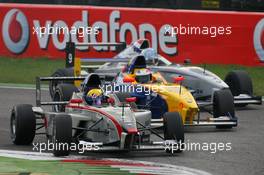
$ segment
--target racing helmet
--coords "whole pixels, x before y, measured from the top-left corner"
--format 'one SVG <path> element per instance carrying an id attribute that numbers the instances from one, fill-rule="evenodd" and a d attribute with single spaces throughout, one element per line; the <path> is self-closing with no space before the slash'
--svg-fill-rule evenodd
<path id="1" fill-rule="evenodd" d="M 90 90 L 87 94 L 88 97 L 95 98 L 101 96 L 103 94 L 101 89 L 94 89 Z"/>
<path id="2" fill-rule="evenodd" d="M 87 95 L 88 99 L 87 98 L 88 104 L 90 104 L 101 105 L 102 101 L 102 99 L 103 93 L 101 89 L 90 89 L 92 90 L 88 91 Z"/>
<path id="3" fill-rule="evenodd" d="M 150 70 L 145 68 L 143 69 L 136 69 L 134 72 L 135 76 L 135 80 L 139 83 L 147 83 L 152 80 L 152 74 Z"/>
<path id="4" fill-rule="evenodd" d="M 156 50 L 152 48 L 147 48 L 146 50 L 145 48 L 142 52 L 142 55 L 145 57 L 146 61 L 147 64 L 151 65 L 155 64 L 154 65 L 158 62 L 158 55 Z"/>

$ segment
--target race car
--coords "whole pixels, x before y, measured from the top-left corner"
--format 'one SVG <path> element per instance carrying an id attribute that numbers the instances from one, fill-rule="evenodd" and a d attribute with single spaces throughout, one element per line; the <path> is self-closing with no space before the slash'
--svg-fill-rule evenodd
<path id="1" fill-rule="evenodd" d="M 161 73 L 168 82 L 173 82 L 173 77 L 178 76 L 184 76 L 185 78 L 183 82 L 183 85 L 192 91 L 195 98 L 201 104 L 212 101 L 212 96 L 214 91 L 224 89 L 230 89 L 234 97 L 234 102 L 236 106 L 245 106 L 249 104 L 262 104 L 262 100 L 261 96 L 253 96 L 253 88 L 252 81 L 247 72 L 240 70 L 234 70 L 228 73 L 223 82 L 220 77 L 202 67 L 175 64 L 168 60 L 160 55 L 158 55 L 154 49 L 150 48 L 149 41 L 147 40 L 139 40 L 126 49 L 115 57 L 117 59 L 126 58 L 132 58 L 131 55 L 144 55 L 146 58 L 149 66 L 153 71 L 157 71 Z M 117 69 L 122 70 L 125 63 L 121 63 L 117 64 L 113 62 L 109 62 L 99 67 L 95 72 L 102 73 L 114 73 Z M 186 59 L 184 63 L 190 63 L 190 60 Z"/>
<path id="2" fill-rule="evenodd" d="M 55 72 L 52 76 L 71 75 L 85 75 L 89 72 L 108 74 L 112 74 L 114 79 L 114 75 L 120 72 L 129 61 L 129 60 L 138 55 L 143 55 L 146 57 L 148 66 L 155 72 L 160 72 L 168 82 L 174 82 L 173 77 L 180 76 L 184 76 L 185 78 L 182 83 L 186 87 L 191 90 L 198 104 L 203 105 L 207 105 L 212 104 L 212 97 L 215 90 L 230 89 L 234 97 L 234 102 L 236 106 L 245 106 L 249 104 L 262 104 L 262 100 L 261 96 L 254 96 L 252 81 L 247 72 L 240 70 L 234 70 L 228 73 L 224 80 L 224 81 L 212 72 L 200 67 L 175 64 L 160 55 L 157 54 L 154 49 L 150 48 L 149 40 L 142 39 L 133 43 L 113 58 L 115 59 L 85 59 L 75 58 L 75 48 L 79 44 L 70 43 L 68 44 L 66 61 L 67 69 L 61 69 Z M 83 65 L 82 62 L 91 63 L 89 62 L 106 63 L 101 65 Z M 52 95 L 52 87 L 57 85 L 50 85 L 50 91 Z M 190 60 L 186 59 L 186 63 L 190 62 Z M 74 70 L 69 68 L 74 66 Z"/>
<path id="3" fill-rule="evenodd" d="M 121 101 L 119 100 L 123 93 L 118 93 L 105 95 L 99 87 L 101 82 L 99 75 L 91 74 L 85 80 L 83 84 L 82 89 L 78 89 L 74 86 L 70 84 L 59 84 L 55 90 L 54 99 L 59 101 L 45 102 L 41 101 L 41 82 L 57 80 L 62 81 L 68 81 L 83 80 L 85 77 L 37 77 L 36 86 L 36 107 L 28 104 L 22 104 L 14 106 L 11 113 L 10 122 L 11 138 L 14 144 L 19 145 L 27 145 L 32 144 L 35 136 L 41 134 L 46 136 L 49 142 L 53 143 L 53 154 L 56 156 L 65 156 L 69 155 L 71 150 L 78 151 L 81 149 L 85 151 L 118 150 L 130 151 L 141 150 L 163 150 L 170 153 L 177 152 L 181 152 L 179 144 L 184 142 L 184 127 L 179 113 L 175 112 L 169 112 L 164 115 L 164 134 L 160 134 L 154 130 L 156 128 L 151 126 L 151 112 L 147 110 L 141 109 L 131 108 L 131 105 L 135 100 L 134 96 Z M 43 105 L 54 105 L 54 111 L 46 111 Z M 156 135 L 156 140 L 152 140 L 151 134 Z M 41 128 L 44 128 L 44 132 L 41 132 Z"/>
<path id="4" fill-rule="evenodd" d="M 116 90 L 131 94 L 129 95 L 137 98 L 136 104 L 140 108 L 152 110 L 152 121 L 157 125 L 163 121 L 163 115 L 167 112 L 177 112 L 181 114 L 182 120 L 185 126 L 215 126 L 218 128 L 231 128 L 237 125 L 237 119 L 235 115 L 233 99 L 231 92 L 227 89 L 215 91 L 213 99 L 214 104 L 212 110 L 212 111 L 204 106 L 198 106 L 190 91 L 180 83 L 185 79 L 182 76 L 174 77 L 174 83 L 168 83 L 159 72 L 154 72 L 147 68 L 145 57 L 141 55 L 139 56 L 135 56 L 123 70 L 118 75 L 113 82 L 113 86 L 111 90 L 115 91 Z M 204 120 L 200 119 L 200 111 L 202 108 L 214 116 L 213 117 L 209 117 Z"/>

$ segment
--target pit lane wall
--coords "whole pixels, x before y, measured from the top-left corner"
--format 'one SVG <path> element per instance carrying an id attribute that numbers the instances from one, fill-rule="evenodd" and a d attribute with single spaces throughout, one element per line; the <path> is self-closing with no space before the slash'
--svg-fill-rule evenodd
<path id="1" fill-rule="evenodd" d="M 61 58 L 65 57 L 64 49 L 67 41 L 71 38 L 72 41 L 87 42 L 124 42 L 129 43 L 140 38 L 146 38 L 150 39 L 152 46 L 161 54 L 172 61 L 178 63 L 187 58 L 191 59 L 192 63 L 223 64 L 236 64 L 254 66 L 264 66 L 264 13 L 244 12 L 197 11 L 183 10 L 150 9 L 128 8 L 99 7 L 89 6 L 34 5 L 24 4 L 0 4 L 0 47 L 0 56 L 6 56 L 22 58 L 27 57 L 35 57 L 36 59 L 40 57 Z M 78 57 L 95 58 L 100 57 L 106 58 L 114 56 L 116 53 L 114 47 L 90 47 L 79 47 L 77 53 Z M 61 27 L 68 28 L 68 31 L 60 32 L 51 27 Z M 71 29 L 75 28 L 75 32 Z"/>

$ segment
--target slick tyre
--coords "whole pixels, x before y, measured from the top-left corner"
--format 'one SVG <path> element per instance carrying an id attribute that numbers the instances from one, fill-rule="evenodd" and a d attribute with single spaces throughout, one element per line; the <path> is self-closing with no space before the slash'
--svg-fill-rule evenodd
<path id="1" fill-rule="evenodd" d="M 36 126 L 36 118 L 33 111 L 32 110 L 32 105 L 26 104 L 22 104 L 20 105 L 14 106 L 11 113 L 10 124 L 11 139 L 14 144 L 19 145 L 28 145 L 32 144 L 33 141 L 35 136 Z"/>
<path id="2" fill-rule="evenodd" d="M 240 70 L 235 70 L 237 71 L 232 71 L 227 74 L 224 81 L 226 82 L 230 89 L 233 95 L 233 96 L 237 96 L 241 94 L 244 94 L 253 95 L 253 88 L 252 81 L 250 77 L 247 72 Z"/>
<path id="3" fill-rule="evenodd" d="M 74 85 L 70 84 L 59 84 L 56 88 L 53 99 L 53 101 L 57 102 L 62 101 L 69 101 L 71 98 L 74 92 L 78 92 L 79 90 Z M 57 112 L 64 112 L 65 110 L 65 105 L 54 105 L 53 108 L 54 111 Z"/>
<path id="4" fill-rule="evenodd" d="M 70 149 L 72 138 L 72 120 L 70 116 L 69 115 L 59 114 L 60 115 L 56 115 L 53 121 L 53 135 L 52 140 L 54 147 L 53 153 L 55 157 L 64 156 L 68 156 L 70 153 Z"/>
<path id="5" fill-rule="evenodd" d="M 182 152 L 182 147 L 181 143 L 184 143 L 184 125 L 181 117 L 179 113 L 177 112 L 168 112 L 164 114 L 163 122 L 164 126 L 164 139 L 167 140 L 174 140 L 181 145 L 178 145 L 176 150 L 168 149 L 166 149 L 166 152 L 170 153 L 175 152 L 180 153 L 178 152 Z"/>
<path id="6" fill-rule="evenodd" d="M 59 69 L 54 72 L 51 76 L 52 77 L 72 77 L 74 76 L 74 72 L 73 69 L 69 68 L 65 68 L 63 69 Z M 72 81 L 62 81 L 56 80 L 58 81 L 50 81 L 49 86 L 50 97 L 51 96 L 53 98 L 56 88 L 58 85 L 63 83 L 70 84 L 74 84 L 74 82 Z"/>
<path id="7" fill-rule="evenodd" d="M 213 114 L 214 118 L 217 118 L 222 116 L 226 116 L 233 117 L 235 116 L 235 112 L 234 99 L 232 94 L 230 90 L 228 89 L 224 89 L 226 90 L 219 90 L 214 92 L 213 99 Z M 217 128 L 232 128 L 232 126 L 218 125 Z"/>

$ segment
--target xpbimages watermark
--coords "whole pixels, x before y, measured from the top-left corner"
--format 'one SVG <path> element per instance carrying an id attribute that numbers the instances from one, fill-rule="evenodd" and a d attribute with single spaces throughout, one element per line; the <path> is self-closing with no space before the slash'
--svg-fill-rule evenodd
<path id="1" fill-rule="evenodd" d="M 167 150 L 171 152 L 172 153 L 180 151 L 201 151 L 208 152 L 212 154 L 214 154 L 220 152 L 227 152 L 232 150 L 232 143 L 230 142 L 200 142 L 202 143 L 196 142 L 190 142 L 190 139 L 185 142 L 176 142 L 171 140 L 167 140 L 166 142 L 165 140 L 164 150 L 167 151 Z M 79 143 L 75 143 L 73 142 L 69 144 L 67 143 L 60 143 L 56 141 L 55 143 L 48 140 L 47 142 L 37 143 L 33 143 L 33 151 L 38 151 L 36 152 L 42 153 L 46 151 L 61 150 L 68 150 L 82 154 L 87 151 L 97 151 L 101 149 L 102 143 L 97 143 L 80 141 Z"/>
<path id="2" fill-rule="evenodd" d="M 151 86 L 147 87 L 142 85 L 124 84 L 119 85 L 121 84 L 111 83 L 113 84 L 100 85 L 101 90 L 105 92 L 106 94 L 113 93 L 121 92 L 134 93 L 144 93 L 145 95 L 149 95 L 153 92 L 157 92 L 158 91 L 156 87 L 155 86 Z"/>
<path id="3" fill-rule="evenodd" d="M 228 35 L 232 34 L 232 27 L 230 26 L 193 26 L 189 24 L 185 25 L 180 24 L 177 26 L 169 26 L 169 25 L 165 27 L 165 34 L 168 35 L 173 36 L 171 37 L 178 35 L 200 35 L 209 36 L 212 38 L 214 38 L 221 35 Z"/>
<path id="4" fill-rule="evenodd" d="M 72 35 L 76 35 L 82 38 L 86 35 L 88 35 L 93 34 L 98 35 L 100 31 L 98 26 L 93 27 L 87 26 L 85 27 L 81 26 L 77 28 L 78 27 L 73 26 L 71 27 L 55 25 L 53 26 L 49 24 L 48 24 L 45 26 L 40 27 L 36 26 L 37 27 L 33 26 L 32 28 L 33 30 L 33 35 L 38 35 L 41 37 L 45 36 L 46 34 L 51 35 L 63 35 L 67 34 L 67 35 L 71 34 Z"/>
<path id="5" fill-rule="evenodd" d="M 85 152 L 86 151 L 96 151 L 100 150 L 101 143 L 97 143 L 87 142 L 80 141 L 79 143 L 75 143 L 73 142 L 69 144 L 67 143 L 63 143 L 55 141 L 56 142 L 51 142 L 49 139 L 47 142 L 37 143 L 33 143 L 33 151 L 36 151 L 41 153 L 46 151 L 61 150 L 69 150 L 75 152 L 77 152 L 81 154 Z"/>
<path id="6" fill-rule="evenodd" d="M 167 150 L 168 150 L 173 153 L 179 151 L 179 150 L 184 151 L 202 151 L 209 152 L 213 154 L 218 153 L 216 152 L 231 151 L 232 149 L 232 143 L 230 142 L 225 143 L 221 142 L 204 142 L 200 143 L 196 142 L 190 142 L 190 140 L 186 140 L 188 141 L 182 142 L 181 141 L 177 143 L 174 141 L 167 141 L 166 140 L 164 149 Z"/>
<path id="7" fill-rule="evenodd" d="M 133 84 L 123 84 L 114 83 L 110 84 L 100 85 L 100 89 L 107 94 L 120 92 L 135 93 L 142 93 L 146 95 L 150 95 L 154 93 L 171 92 L 176 93 L 180 93 L 181 89 L 181 87 L 177 85 L 169 85 L 171 86 L 165 85 L 159 85 L 155 86 L 146 84 L 147 85 Z"/>

